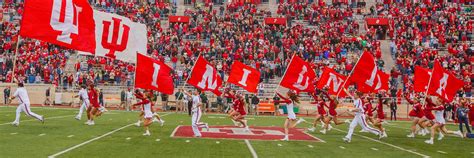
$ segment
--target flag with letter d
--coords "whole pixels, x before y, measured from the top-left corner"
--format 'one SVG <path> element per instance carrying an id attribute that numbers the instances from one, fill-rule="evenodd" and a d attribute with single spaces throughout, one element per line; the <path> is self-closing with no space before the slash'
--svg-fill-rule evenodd
<path id="1" fill-rule="evenodd" d="M 135 88 L 140 88 L 154 90 L 170 95 L 173 94 L 174 89 L 173 80 L 171 74 L 171 68 L 164 63 L 141 54 L 137 54 L 136 76 L 135 79 Z"/>
<path id="2" fill-rule="evenodd" d="M 293 57 L 288 66 L 288 68 L 280 84 L 281 86 L 300 92 L 313 92 L 314 90 L 314 86 L 313 82 L 316 77 L 316 75 L 314 71 L 309 64 L 299 57 L 295 55 L 293 55 Z"/>
<path id="3" fill-rule="evenodd" d="M 257 87 L 259 83 L 260 79 L 260 72 L 257 70 L 238 61 L 234 61 L 233 66 L 232 64 L 230 75 L 227 81 L 227 82 L 232 83 L 241 87 L 252 93 L 257 93 Z"/>

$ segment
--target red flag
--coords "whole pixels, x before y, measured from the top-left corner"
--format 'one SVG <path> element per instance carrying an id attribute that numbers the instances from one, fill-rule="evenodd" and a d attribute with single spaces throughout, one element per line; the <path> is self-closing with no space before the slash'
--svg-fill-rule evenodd
<path id="1" fill-rule="evenodd" d="M 388 91 L 389 89 L 389 75 L 380 70 L 378 70 L 374 80 L 374 85 L 375 86 L 371 87 L 366 84 L 358 84 L 357 86 L 358 91 L 366 93 L 370 92 L 374 92 L 374 93 L 379 91 L 382 90 Z"/>
<path id="2" fill-rule="evenodd" d="M 378 81 L 379 81 L 381 76 L 377 74 L 380 74 L 375 64 L 375 61 L 372 55 L 368 53 L 364 52 L 355 66 L 351 75 L 350 78 L 351 81 L 357 84 L 358 88 L 359 91 L 366 92 L 370 92 L 375 91 L 377 87 L 381 86 Z"/>
<path id="3" fill-rule="evenodd" d="M 282 86 L 296 91 L 299 92 L 303 91 L 304 92 L 314 92 L 314 86 L 313 82 L 316 77 L 316 75 L 314 71 L 309 64 L 299 57 L 294 55 L 282 80 L 280 84 Z"/>
<path id="4" fill-rule="evenodd" d="M 93 11 L 87 0 L 26 0 L 25 5 L 24 12 L 21 23 L 20 34 L 22 36 L 36 39 L 55 44 L 68 48 L 88 52 L 94 52 L 95 46 L 95 28 L 93 16 Z"/>
<path id="5" fill-rule="evenodd" d="M 432 94 L 440 97 L 446 101 L 451 102 L 459 89 L 463 87 L 463 81 L 458 79 L 451 73 L 443 68 L 437 60 L 434 65 L 430 84 L 428 92 L 428 94 Z"/>
<path id="6" fill-rule="evenodd" d="M 317 88 L 319 89 L 323 89 L 324 87 L 328 87 L 328 93 L 331 95 L 337 95 L 338 91 L 341 91 L 339 95 L 342 97 L 343 97 L 346 95 L 344 91 L 342 91 L 344 82 L 346 80 L 346 76 L 340 74 L 331 68 L 325 67 L 323 70 L 323 72 L 317 84 Z M 346 88 L 348 85 L 350 84 L 346 84 Z"/>
<path id="7" fill-rule="evenodd" d="M 429 82 L 429 80 L 431 76 L 431 71 L 428 69 L 423 68 L 419 66 L 415 66 L 414 71 L 414 79 L 413 77 L 414 83 L 414 91 L 417 92 L 421 92 L 425 93 L 427 90 Z"/>
<path id="8" fill-rule="evenodd" d="M 171 74 L 172 69 L 164 63 L 141 54 L 137 52 L 137 59 L 135 83 L 135 88 L 139 88 L 155 90 L 169 95 L 173 94 L 174 90 L 173 80 Z"/>
<path id="9" fill-rule="evenodd" d="M 206 91 L 210 91 L 219 96 L 221 93 L 219 90 L 222 84 L 222 80 L 218 74 L 216 69 L 208 63 L 205 59 L 200 56 L 196 62 L 193 69 L 191 73 L 191 75 L 187 82 L 187 83 L 192 85 L 201 90 Z"/>
<path id="10" fill-rule="evenodd" d="M 230 75 L 227 81 L 227 82 L 232 83 L 241 87 L 252 93 L 257 93 L 257 87 L 259 83 L 260 79 L 260 72 L 257 70 L 238 61 L 234 61 L 233 66 L 232 64 Z"/>

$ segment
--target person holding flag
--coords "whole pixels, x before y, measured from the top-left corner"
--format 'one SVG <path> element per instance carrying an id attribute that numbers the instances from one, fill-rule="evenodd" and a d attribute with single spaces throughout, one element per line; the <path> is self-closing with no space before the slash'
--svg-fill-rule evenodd
<path id="1" fill-rule="evenodd" d="M 202 115 L 201 107 L 202 105 L 200 97 L 200 93 L 199 90 L 196 90 L 191 94 L 183 90 L 183 93 L 188 96 L 192 98 L 192 107 L 191 112 L 192 110 L 192 121 L 191 119 L 193 134 L 194 132 L 194 137 L 198 137 L 198 138 L 202 136 L 201 131 L 200 133 L 199 127 L 206 128 L 208 131 L 209 127 L 208 124 L 203 122 L 200 122 L 200 119 Z"/>
<path id="2" fill-rule="evenodd" d="M 327 107 L 327 106 L 324 99 L 319 95 L 317 95 L 314 93 L 309 94 L 314 98 L 315 101 L 310 103 L 312 104 L 316 104 L 317 108 L 318 115 L 317 113 L 316 116 L 316 117 L 311 127 L 312 128 L 308 128 L 309 131 L 314 132 L 316 129 L 317 123 L 322 121 L 325 120 L 325 117 L 327 113 L 325 109 L 323 108 Z"/>
<path id="3" fill-rule="evenodd" d="M 295 105 L 296 106 L 300 103 L 298 95 L 294 92 L 290 90 L 287 92 L 286 96 L 284 96 L 275 90 L 275 92 L 282 100 L 278 102 L 286 103 L 287 111 L 288 115 L 286 120 L 285 121 L 284 125 L 285 131 L 285 135 L 283 139 L 280 140 L 285 141 L 289 141 L 289 128 L 293 128 L 300 123 L 306 120 L 302 119 L 304 118 L 300 118 L 299 120 L 296 119 L 296 115 L 293 109 Z"/>
<path id="4" fill-rule="evenodd" d="M 153 116 L 151 100 L 152 96 L 153 97 L 151 93 L 146 93 L 144 94 L 140 92 L 137 90 L 135 95 L 137 99 L 140 99 L 141 101 L 137 103 L 132 105 L 132 107 L 142 105 L 142 111 L 140 115 L 141 118 L 139 119 L 143 119 L 145 132 L 143 135 L 146 136 L 150 136 L 151 134 L 149 131 L 149 127 L 153 122 L 152 120 Z M 139 120 L 138 124 L 140 122 Z"/>

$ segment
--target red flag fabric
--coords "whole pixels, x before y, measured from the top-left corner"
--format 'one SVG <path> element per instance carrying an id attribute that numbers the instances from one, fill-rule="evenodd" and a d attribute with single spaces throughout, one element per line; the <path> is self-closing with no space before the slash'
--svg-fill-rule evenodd
<path id="1" fill-rule="evenodd" d="M 25 0 L 24 12 L 20 27 L 20 36 L 33 38 L 68 48 L 88 52 L 94 52 L 95 46 L 95 28 L 93 16 L 93 11 L 87 0 Z"/>
<path id="2" fill-rule="evenodd" d="M 429 80 L 431 76 L 431 70 L 423 68 L 419 66 L 415 66 L 414 71 L 414 79 L 413 77 L 414 83 L 414 91 L 417 92 L 421 92 L 425 93 L 427 90 L 429 82 Z"/>
<path id="3" fill-rule="evenodd" d="M 173 80 L 171 74 L 172 69 L 169 66 L 162 62 L 151 58 L 141 54 L 137 52 L 137 59 L 135 83 L 135 88 L 140 88 L 154 90 L 167 94 L 172 95 L 174 90 Z"/>
<path id="4" fill-rule="evenodd" d="M 382 90 L 387 91 L 389 90 L 389 75 L 380 70 L 378 70 L 376 76 L 374 80 L 374 85 L 375 86 L 371 87 L 366 84 L 358 84 L 358 88 L 357 86 L 358 91 L 366 93 L 373 92 L 375 93 Z"/>
<path id="5" fill-rule="evenodd" d="M 253 93 L 257 93 L 257 87 L 259 83 L 260 79 L 260 72 L 257 70 L 238 61 L 234 61 L 233 65 L 232 65 L 230 74 L 228 79 L 227 82 L 232 83 L 241 87 L 248 91 Z"/>
<path id="6" fill-rule="evenodd" d="M 313 82 L 316 77 L 316 75 L 314 71 L 309 64 L 299 57 L 294 55 L 282 80 L 280 84 L 281 86 L 294 90 L 298 92 L 314 92 L 314 86 Z"/>
<path id="7" fill-rule="evenodd" d="M 343 91 L 343 86 L 345 79 L 346 81 L 346 76 L 337 73 L 334 69 L 326 67 L 323 70 L 323 72 L 316 86 L 317 86 L 318 89 L 322 89 L 326 87 L 328 88 L 328 94 L 333 95 L 337 95 L 338 91 L 340 93 L 339 96 L 342 97 L 343 97 L 347 94 Z M 348 85 L 350 84 L 346 84 L 346 88 Z"/>
<path id="8" fill-rule="evenodd" d="M 428 92 L 428 94 L 439 96 L 441 98 L 446 101 L 451 102 L 459 89 L 463 87 L 463 83 L 464 84 L 462 80 L 458 79 L 451 73 L 443 68 L 437 60 L 434 65 L 430 84 Z"/>
<path id="9" fill-rule="evenodd" d="M 366 52 L 364 52 L 355 66 L 352 73 L 350 77 L 351 82 L 353 82 L 357 84 L 358 88 L 359 91 L 364 92 L 371 92 L 376 91 L 376 88 L 380 88 L 381 84 L 378 84 L 381 77 L 376 65 L 375 66 L 375 61 L 372 55 Z"/>
<path id="10" fill-rule="evenodd" d="M 199 89 L 203 91 L 210 91 L 219 96 L 221 95 L 221 93 L 219 89 L 222 85 L 222 80 L 218 74 L 216 69 L 208 63 L 205 59 L 200 56 L 196 62 L 193 69 L 191 73 L 191 75 L 187 82 L 189 84 L 194 86 Z"/>

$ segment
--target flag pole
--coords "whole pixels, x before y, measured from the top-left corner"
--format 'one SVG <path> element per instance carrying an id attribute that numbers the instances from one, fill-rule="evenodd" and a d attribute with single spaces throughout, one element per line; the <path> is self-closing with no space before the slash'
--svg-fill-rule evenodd
<path id="1" fill-rule="evenodd" d="M 191 71 L 188 75 L 185 81 L 181 87 L 181 88 L 178 89 L 179 92 L 179 89 L 183 89 L 184 92 L 184 88 L 187 82 L 191 75 L 194 68 L 196 64 L 197 63 L 194 63 L 191 69 Z M 183 94 L 183 93 L 182 91 L 178 97 L 179 99 Z M 202 55 L 201 54 L 200 52 L 197 58 L 200 59 L 198 58 Z"/>
<path id="2" fill-rule="evenodd" d="M 15 76 L 15 74 L 16 64 L 18 51 L 21 38 L 20 34 L 19 36 L 18 34 L 17 45 L 16 43 L 16 48 L 13 59 L 13 63 L 12 74 L 12 78 L 11 82 L 12 82 L 16 81 Z"/>
<path id="3" fill-rule="evenodd" d="M 349 74 L 346 78 L 344 82 L 343 83 L 342 87 L 344 90 L 346 83 L 351 76 L 355 68 L 359 62 L 363 54 L 359 57 L 359 58 Z M 342 90 L 343 89 L 339 90 L 336 96 L 336 98 L 338 98 L 340 93 Z"/>
<path id="4" fill-rule="evenodd" d="M 430 86 L 432 80 L 432 76 L 435 70 L 435 68 L 436 60 L 433 66 L 432 73 L 431 73 L 427 88 L 424 94 L 424 97 L 422 101 L 422 102 L 423 107 L 426 103 L 426 100 L 427 96 Z"/>
<path id="5" fill-rule="evenodd" d="M 280 86 L 281 83 L 287 72 L 289 67 L 293 61 L 294 57 L 295 57 L 296 53 L 293 53 L 292 57 L 288 65 L 287 66 L 287 67 L 284 74 L 283 73 L 282 80 L 281 78 L 276 88 L 275 89 L 273 94 L 272 97 L 275 96 L 276 92 Z"/>

